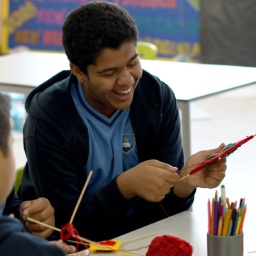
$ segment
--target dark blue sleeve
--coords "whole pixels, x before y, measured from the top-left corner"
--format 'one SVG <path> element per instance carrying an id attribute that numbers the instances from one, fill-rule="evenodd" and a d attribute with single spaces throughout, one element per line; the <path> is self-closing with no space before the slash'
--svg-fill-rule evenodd
<path id="1" fill-rule="evenodd" d="M 2 216 L 0 219 L 0 254 L 4 256 L 17 256 L 15 255 L 24 256 L 63 256 L 66 254 L 60 248 L 55 245 L 50 244 L 47 240 L 34 236 L 27 232 L 25 230 L 20 222 L 16 219 L 10 219 L 12 218 Z"/>
<path id="2" fill-rule="evenodd" d="M 8 197 L 6 201 L 5 207 L 3 213 L 5 215 L 14 214 L 16 218 L 19 218 L 20 216 L 20 206 L 21 202 L 16 194 L 14 189 L 13 189 Z"/>

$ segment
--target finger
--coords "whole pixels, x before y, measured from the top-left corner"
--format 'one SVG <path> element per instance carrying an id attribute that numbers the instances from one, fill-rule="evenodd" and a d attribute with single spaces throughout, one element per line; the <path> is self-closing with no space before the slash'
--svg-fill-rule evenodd
<path id="1" fill-rule="evenodd" d="M 220 153 L 225 147 L 225 145 L 226 144 L 222 143 L 216 148 L 208 150 L 204 150 L 203 152 L 206 158 L 207 157 L 212 156 L 212 155 Z"/>
<path id="2" fill-rule="evenodd" d="M 42 232 L 36 232 L 29 230 L 29 232 L 30 232 L 35 236 L 44 238 L 48 239 L 46 238 L 50 237 L 53 232 L 54 231 L 47 229 L 49 230 L 40 231 Z"/>
<path id="3" fill-rule="evenodd" d="M 32 201 L 31 200 L 31 205 L 27 208 L 31 213 L 35 213 L 40 212 L 44 209 L 49 205 L 49 201 L 47 199 L 43 198 L 40 198 L 36 199 Z"/>
<path id="4" fill-rule="evenodd" d="M 56 245 L 67 253 L 69 254 L 75 252 L 76 250 L 76 248 L 72 245 L 68 245 L 61 240 L 57 240 L 59 241 L 51 241 L 48 243 L 54 244 Z"/>
<path id="5" fill-rule="evenodd" d="M 173 186 L 179 181 L 180 177 L 177 173 L 168 173 L 170 174 L 166 175 L 165 180 L 166 181 L 168 185 L 172 187 Z"/>
<path id="6" fill-rule="evenodd" d="M 87 250 L 84 250 L 80 252 L 79 251 L 79 256 L 88 256 L 90 252 L 89 249 L 85 249 Z"/>
<path id="7" fill-rule="evenodd" d="M 219 173 L 224 172 L 225 174 L 227 167 L 226 163 L 221 163 L 219 162 L 215 164 L 208 167 L 207 169 L 208 173 L 212 172 L 215 173 Z"/>
<path id="8" fill-rule="evenodd" d="M 77 253 L 68 254 L 68 256 L 89 256 L 90 254 L 90 250 L 88 249 L 86 249 Z"/>
<path id="9" fill-rule="evenodd" d="M 27 220 L 27 217 L 29 217 L 33 219 L 35 219 L 39 221 L 41 221 L 47 219 L 47 217 L 42 217 L 42 214 L 37 214 L 36 212 L 36 214 L 32 212 L 30 212 L 30 211 L 26 209 L 27 210 L 21 211 L 21 215 L 23 219 L 23 220 Z"/>
<path id="10" fill-rule="evenodd" d="M 32 205 L 32 201 L 25 201 L 21 203 L 20 208 L 21 211 L 25 211 L 24 210 Z"/>
<path id="11" fill-rule="evenodd" d="M 39 199 L 32 201 L 34 202 L 30 205 L 32 206 L 27 207 L 25 210 L 21 211 L 22 216 L 26 217 L 25 218 L 29 216 L 29 217 L 34 218 L 40 221 L 43 220 L 50 219 L 54 214 L 54 210 L 51 206 L 48 200 L 42 200 L 42 198 L 39 198 Z"/>
<path id="12" fill-rule="evenodd" d="M 223 179 L 219 179 L 215 177 L 213 177 L 209 175 L 207 176 L 217 181 L 221 182 Z"/>
<path id="13" fill-rule="evenodd" d="M 27 204 L 20 208 L 21 214 L 26 217 L 30 216 L 35 215 L 42 210 L 40 206 L 40 208 L 35 205 L 32 203 L 30 204 L 26 202 Z"/>
<path id="14" fill-rule="evenodd" d="M 217 151 L 215 152 L 220 152 L 221 151 L 225 148 L 225 144 L 223 143 L 221 143 L 215 150 Z"/>
<path id="15" fill-rule="evenodd" d="M 76 251 L 76 248 L 72 245 L 68 245 L 61 240 L 58 240 L 58 243 L 61 248 L 66 252 L 68 253 L 72 253 Z"/>
<path id="16" fill-rule="evenodd" d="M 158 168 L 171 172 L 177 172 L 178 168 L 176 167 L 174 167 L 166 163 L 156 160 L 151 160 L 149 161 L 151 166 L 154 167 Z"/>
<path id="17" fill-rule="evenodd" d="M 224 165 L 227 161 L 227 158 L 225 157 L 223 157 L 216 160 L 216 161 L 212 163 L 212 165 L 221 164 L 223 163 Z"/>
<path id="18" fill-rule="evenodd" d="M 225 171 L 211 171 L 207 172 L 207 177 L 209 177 L 218 181 L 222 181 L 225 177 L 226 173 L 225 175 Z"/>
<path id="19" fill-rule="evenodd" d="M 40 232 L 44 230 L 47 230 L 48 228 L 42 225 L 41 225 L 34 223 L 26 221 L 26 225 L 27 229 L 28 229 L 34 232 Z"/>

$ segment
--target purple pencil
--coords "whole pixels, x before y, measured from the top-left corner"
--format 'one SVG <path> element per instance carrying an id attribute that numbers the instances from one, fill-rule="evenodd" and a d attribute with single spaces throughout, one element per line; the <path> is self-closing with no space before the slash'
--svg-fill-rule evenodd
<path id="1" fill-rule="evenodd" d="M 214 235 L 217 235 L 218 225 L 218 207 L 219 209 L 218 204 L 218 200 L 215 200 L 214 203 Z"/>

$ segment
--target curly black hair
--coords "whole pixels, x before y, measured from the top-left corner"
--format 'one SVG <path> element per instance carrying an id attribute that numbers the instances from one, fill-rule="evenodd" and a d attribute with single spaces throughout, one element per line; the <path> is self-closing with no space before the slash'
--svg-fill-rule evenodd
<path id="1" fill-rule="evenodd" d="M 127 11 L 121 7 L 113 3 L 98 1 L 92 1 L 73 10 L 67 17 L 62 28 L 62 41 L 65 52 L 70 62 L 76 65 L 87 75 L 87 66 L 95 63 L 95 61 L 104 48 L 110 48 L 117 49 L 125 42 L 132 42 L 136 45 L 138 38 L 138 30 L 135 21 Z"/>

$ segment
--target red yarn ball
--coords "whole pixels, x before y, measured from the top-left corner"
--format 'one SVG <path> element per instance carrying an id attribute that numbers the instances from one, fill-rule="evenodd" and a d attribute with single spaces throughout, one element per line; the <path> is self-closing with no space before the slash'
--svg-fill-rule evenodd
<path id="1" fill-rule="evenodd" d="M 153 239 L 150 245 L 146 254 L 146 256 L 192 256 L 193 250 L 193 248 L 191 244 L 190 244 L 186 241 L 177 237 L 172 236 L 168 235 L 163 235 L 165 236 L 159 236 Z"/>

